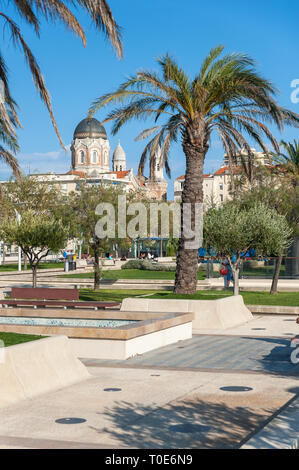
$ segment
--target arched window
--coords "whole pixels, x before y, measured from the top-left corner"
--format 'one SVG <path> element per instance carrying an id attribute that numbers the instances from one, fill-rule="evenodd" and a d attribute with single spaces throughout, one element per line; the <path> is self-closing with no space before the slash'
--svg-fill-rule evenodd
<path id="1" fill-rule="evenodd" d="M 122 165 L 120 165 L 120 171 L 122 171 Z"/>
<path id="2" fill-rule="evenodd" d="M 97 152 L 95 151 L 93 151 L 92 157 L 92 161 L 93 163 L 97 163 Z"/>
<path id="3" fill-rule="evenodd" d="M 85 163 L 85 158 L 84 151 L 81 150 L 80 153 L 80 163 L 83 164 Z"/>
<path id="4" fill-rule="evenodd" d="M 160 164 L 158 162 L 157 167 L 157 171 L 160 171 Z"/>
<path id="5" fill-rule="evenodd" d="M 116 164 L 115 171 L 118 171 L 118 166 Z"/>

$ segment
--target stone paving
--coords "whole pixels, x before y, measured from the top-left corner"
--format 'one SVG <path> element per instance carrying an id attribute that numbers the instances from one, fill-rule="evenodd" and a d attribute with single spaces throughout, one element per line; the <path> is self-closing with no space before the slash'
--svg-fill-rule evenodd
<path id="1" fill-rule="evenodd" d="M 274 377 L 270 375 L 235 373 L 220 374 L 212 372 L 202 372 L 117 368 L 90 367 L 93 378 L 59 391 L 21 402 L 14 406 L 0 410 L 0 447 L 40 448 L 91 448 L 173 448 L 238 448 L 266 424 L 287 403 L 298 393 L 298 381 L 292 377 Z M 60 421 L 66 418 L 77 418 L 73 424 L 61 424 Z"/>
<path id="2" fill-rule="evenodd" d="M 276 448 L 287 447 L 290 432 L 298 432 L 298 412 L 293 406 L 299 394 L 299 366 L 291 363 L 290 337 L 296 330 L 295 318 L 288 316 L 263 317 L 257 316 L 252 322 L 221 334 L 197 334 L 190 339 L 123 361 L 101 361 L 87 358 L 81 359 L 93 376 L 84 382 L 28 400 L 23 401 L 14 406 L 0 409 L 0 448 L 116 448 L 184 449 L 193 448 L 246 448 L 246 443 L 252 449 L 257 441 L 259 447 Z M 276 434 L 275 421 L 284 434 Z"/>
<path id="3" fill-rule="evenodd" d="M 282 338 L 263 338 L 227 336 L 212 336 L 196 335 L 189 339 L 149 352 L 143 355 L 139 355 L 124 361 L 108 361 L 92 359 L 83 361 L 86 365 L 99 366 L 103 365 L 107 366 L 142 367 L 166 368 L 179 369 L 207 369 L 247 371 L 253 371 L 274 374 L 299 376 L 299 366 L 291 363 L 290 357 L 293 350 L 290 346 L 290 340 Z"/>

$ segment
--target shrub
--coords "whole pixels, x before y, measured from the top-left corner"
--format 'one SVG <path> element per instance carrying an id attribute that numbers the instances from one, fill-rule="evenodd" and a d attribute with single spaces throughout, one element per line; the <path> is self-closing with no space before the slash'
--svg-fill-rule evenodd
<path id="1" fill-rule="evenodd" d="M 126 262 L 127 263 L 122 264 L 121 269 L 141 269 L 140 264 L 145 262 L 141 260 L 137 260 L 133 259 Z"/>
<path id="2" fill-rule="evenodd" d="M 174 272 L 176 268 L 174 267 L 176 266 L 166 266 L 158 264 L 157 263 L 146 260 L 129 260 L 129 261 L 122 265 L 120 269 L 136 269 L 152 271 L 167 271 Z"/>

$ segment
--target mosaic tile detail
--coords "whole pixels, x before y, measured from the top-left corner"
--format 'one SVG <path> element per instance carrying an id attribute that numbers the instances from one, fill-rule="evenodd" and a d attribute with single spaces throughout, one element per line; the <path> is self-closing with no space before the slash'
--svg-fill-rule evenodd
<path id="1" fill-rule="evenodd" d="M 115 328 L 138 322 L 135 320 L 111 320 L 107 319 L 103 320 L 99 319 L 79 319 L 57 318 L 52 318 L 36 317 L 32 318 L 26 317 L 14 317 L 0 316 L 0 324 L 32 325 L 47 326 L 72 327 L 84 327 L 107 328 Z"/>

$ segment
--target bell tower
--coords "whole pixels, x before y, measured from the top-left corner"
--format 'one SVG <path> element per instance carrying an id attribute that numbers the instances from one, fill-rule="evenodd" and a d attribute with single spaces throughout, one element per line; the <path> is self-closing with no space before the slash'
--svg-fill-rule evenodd
<path id="1" fill-rule="evenodd" d="M 149 178 L 145 183 L 145 185 L 149 191 L 149 197 L 159 200 L 167 200 L 167 193 L 168 181 L 164 178 L 163 163 L 162 152 L 160 147 L 158 147 L 156 154 L 150 166 L 150 174 Z"/>

